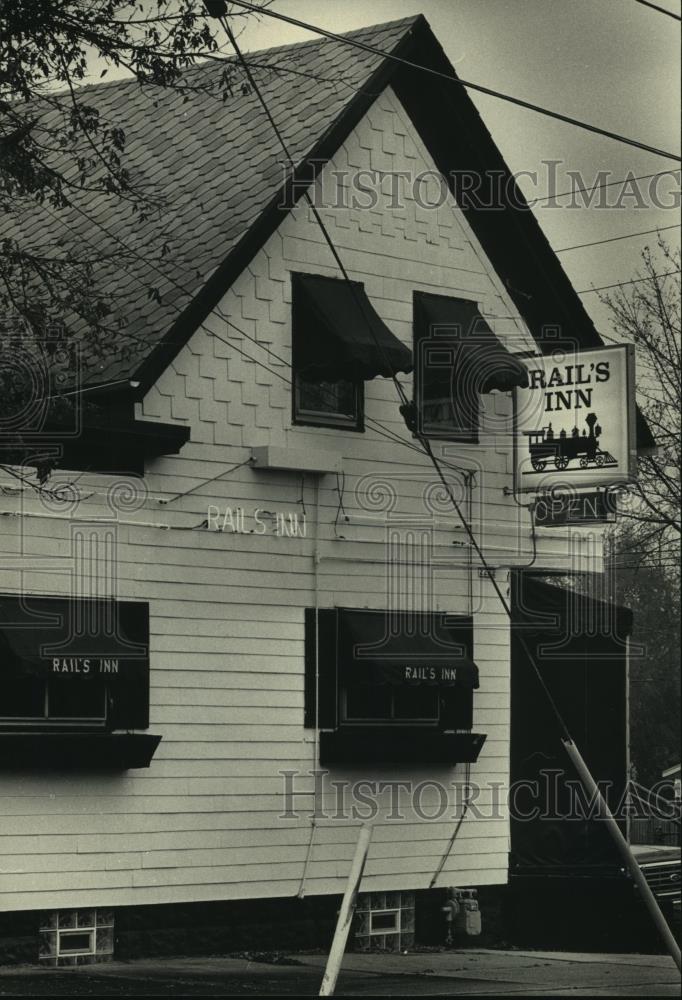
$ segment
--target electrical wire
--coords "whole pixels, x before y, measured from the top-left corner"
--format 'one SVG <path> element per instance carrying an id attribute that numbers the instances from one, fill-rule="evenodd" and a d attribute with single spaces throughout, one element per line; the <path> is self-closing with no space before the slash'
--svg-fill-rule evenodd
<path id="1" fill-rule="evenodd" d="M 70 207 L 85 218 L 90 224 L 115 241 L 125 250 L 167 280 L 179 291 L 191 298 L 193 294 L 152 260 L 130 246 L 102 223 L 95 219 L 77 204 L 71 203 Z M 201 322 L 197 326 L 208 335 L 220 341 L 238 353 L 247 360 L 285 382 L 289 387 L 294 388 L 294 382 L 282 373 L 258 360 L 231 341 L 221 336 Z M 365 415 L 365 423 L 370 426 L 380 435 L 393 442 L 410 449 L 421 455 L 421 449 L 375 419 Z M 265 348 L 257 339 L 235 324 L 218 306 L 216 310 L 222 320 L 239 334 L 261 349 L 266 351 L 289 369 L 291 364 L 269 348 Z M 125 271 L 142 287 L 146 287 L 138 276 L 124 267 Z M 66 225 L 57 215 L 44 205 L 49 214 L 61 224 Z M 445 461 L 446 466 L 456 472 L 461 470 Z M 116 381 L 129 382 L 128 378 Z M 90 246 L 94 246 L 90 240 L 86 240 Z"/>
<path id="2" fill-rule="evenodd" d="M 440 480 L 482 564 L 497 593 L 498 597 L 511 621 L 512 612 L 489 566 L 470 526 L 462 512 L 434 454 L 429 441 L 412 426 L 408 416 L 414 405 L 407 398 L 403 388 L 397 379 L 395 371 L 392 371 L 392 380 L 402 402 L 400 408 L 409 429 L 414 432 L 435 469 Z M 242 54 L 237 42 L 225 17 L 220 15 L 219 19 L 234 49 L 248 79 L 288 160 L 293 165 L 286 143 L 255 80 Z M 566 739 L 570 740 L 570 734 L 548 687 L 527 646 L 524 639 L 520 637 L 521 644 L 534 668 L 539 682 L 552 708 Z M 306 192 L 305 197 L 346 282 L 354 289 L 331 237 L 327 230 L 321 217 Z M 436 876 L 440 873 L 465 817 L 467 808 L 455 830 Z M 339 490 L 339 506 L 336 517 L 336 525 L 343 503 L 342 494 Z M 376 343 L 377 339 L 371 325 L 364 316 L 369 331 Z"/>
<path id="3" fill-rule="evenodd" d="M 558 198 L 573 196 L 580 193 L 592 193 L 595 191 L 615 186 L 623 186 L 637 181 L 651 179 L 668 175 L 673 175 L 680 172 L 679 167 L 645 175 L 640 175 L 633 177 L 628 177 L 614 181 L 603 182 L 589 187 L 580 187 L 548 195 L 533 199 L 533 204 L 529 207 L 534 207 L 542 202 L 552 201 Z"/>
<path id="4" fill-rule="evenodd" d="M 666 9 L 648 0 L 635 0 L 635 2 L 659 12 L 679 21 L 682 20 L 681 16 L 674 12 Z"/>
<path id="5" fill-rule="evenodd" d="M 511 621 L 513 620 L 512 610 L 504 595 L 467 519 L 464 515 L 449 483 L 445 477 L 440 464 L 434 453 L 429 440 L 420 430 L 416 416 L 416 407 L 414 401 L 408 401 L 404 391 L 394 372 L 392 378 L 401 402 L 400 409 L 408 429 L 412 432 L 420 443 L 424 452 L 429 459 L 454 509 L 505 612 Z M 263 95 L 247 65 L 226 18 L 221 15 L 219 19 L 231 42 L 248 78 L 279 141 L 287 158 L 291 161 L 288 149 Z M 572 742 L 571 736 L 561 713 L 522 635 L 519 635 L 519 641 L 534 670 L 538 681 L 553 711 L 565 740 Z M 346 281 L 350 282 L 331 237 L 327 232 L 319 213 L 315 212 L 315 218 L 321 228 Z M 374 332 L 368 322 L 368 328 L 374 338 Z"/>
<path id="6" fill-rule="evenodd" d="M 407 403 L 407 398 L 403 388 L 397 380 L 396 373 L 383 347 L 378 340 L 366 313 L 364 301 L 359 295 L 355 286 L 351 281 L 343 262 L 315 204 L 306 190 L 303 197 L 324 237 L 338 267 L 356 302 L 379 351 L 382 355 L 403 403 Z M 226 17 L 221 15 L 218 19 L 223 27 L 242 67 L 250 85 L 255 93 L 292 169 L 296 168 L 287 144 L 272 114 L 257 82 L 244 56 Z"/>
<path id="7" fill-rule="evenodd" d="M 249 458 L 239 463 L 233 465 L 210 478 L 185 491 L 167 499 L 161 499 L 157 501 L 159 504 L 166 505 L 191 494 L 197 490 L 222 478 L 230 473 L 248 465 L 252 465 L 254 461 L 252 457 Z"/>
<path id="8" fill-rule="evenodd" d="M 451 853 L 453 847 L 469 810 L 471 798 L 471 765 L 468 761 L 465 766 L 465 793 L 463 809 L 461 814 L 439 863 L 433 875 L 429 884 L 429 889 L 434 888 L 435 884 L 439 877 Z"/>
<path id="9" fill-rule="evenodd" d="M 71 203 L 71 207 L 89 222 L 115 241 L 120 246 L 167 280 L 185 295 L 191 298 L 192 293 L 151 260 L 129 245 L 100 222 L 94 219 L 77 204 Z M 305 197 L 325 238 L 338 266 L 347 282 L 366 322 L 367 318 L 363 300 L 358 298 L 356 289 L 351 281 L 322 219 L 312 201 L 306 193 Z M 222 24 L 228 35 L 232 35 L 231 42 L 241 61 L 253 87 L 260 99 L 264 110 L 290 162 L 292 162 L 285 142 L 261 95 L 257 84 L 237 45 L 236 40 L 228 25 Z M 243 357 L 284 381 L 293 388 L 295 384 L 279 372 L 258 361 L 242 349 L 224 339 L 201 323 L 199 325 L 206 333 L 238 351 Z M 365 423 L 371 426 L 382 436 L 411 449 L 421 455 L 420 449 L 374 419 L 365 416 Z M 239 327 L 218 308 L 218 313 L 226 324 L 260 348 L 264 349 L 257 340 Z M 390 364 L 382 347 L 377 341 L 370 324 L 368 323 L 370 331 L 389 368 Z M 392 371 L 393 381 L 397 386 L 403 400 L 407 401 L 404 392 Z M 290 364 L 267 348 L 269 354 L 274 356 L 289 368 Z M 128 270 L 127 272 L 142 286 L 142 281 Z M 61 223 L 57 215 L 48 208 L 48 213 Z M 458 472 L 457 468 L 445 463 L 450 468 Z M 92 246 L 91 240 L 86 241 Z"/>
<path id="10" fill-rule="evenodd" d="M 618 241 L 661 232 L 681 228 L 679 223 L 648 230 L 616 236 L 591 242 L 553 249 L 555 253 L 560 253 L 582 249 L 605 244 Z"/>
<path id="11" fill-rule="evenodd" d="M 610 284 L 577 291 L 576 294 L 586 294 L 592 292 L 596 292 L 637 283 L 644 281 L 650 281 L 656 278 L 661 278 L 680 273 L 680 268 L 654 275 L 621 281 Z"/>
<path id="12" fill-rule="evenodd" d="M 380 57 L 423 72 L 470 89 L 548 117 L 619 142 L 678 162 L 682 161 L 681 156 L 610 131 L 591 124 L 495 90 L 463 79 L 376 48 L 351 37 L 333 32 L 270 9 L 262 9 L 244 0 L 229 0 L 238 6 L 304 29 L 346 45 L 351 46 Z"/>
<path id="13" fill-rule="evenodd" d="M 419 434 L 419 439 L 436 472 L 461 523 L 478 557 L 482 567 L 491 583 L 502 606 L 509 619 L 513 621 L 512 610 L 495 577 L 495 572 L 491 569 L 467 520 L 464 516 L 451 488 L 443 474 L 438 461 L 432 450 L 430 442 L 425 436 Z M 532 667 L 564 735 L 564 739 L 571 739 L 569 731 L 556 703 L 527 645 L 523 636 L 519 634 L 519 641 Z"/>

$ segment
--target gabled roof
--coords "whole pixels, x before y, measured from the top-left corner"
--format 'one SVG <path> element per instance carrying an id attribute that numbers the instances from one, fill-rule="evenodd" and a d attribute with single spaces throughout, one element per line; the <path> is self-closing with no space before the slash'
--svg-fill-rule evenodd
<path id="1" fill-rule="evenodd" d="M 125 130 L 126 141 L 123 162 L 130 172 L 132 185 L 142 188 L 157 205 L 142 220 L 121 197 L 67 192 L 75 205 L 58 210 L 28 201 L 3 222 L 3 236 L 19 239 L 21 247 L 54 252 L 55 242 L 96 259 L 113 255 L 118 259 L 96 266 L 97 292 L 110 297 L 113 313 L 107 322 L 113 326 L 119 317 L 125 322 L 107 361 L 95 356 L 85 357 L 89 383 L 100 384 L 119 378 L 132 377 L 218 267 L 240 245 L 282 185 L 285 174 L 284 156 L 254 93 L 248 92 L 240 69 L 231 60 L 206 61 L 185 73 L 186 92 L 141 86 L 133 78 L 81 87 L 79 99 L 97 108 L 103 120 Z M 361 93 L 382 60 L 337 42 L 312 41 L 249 54 L 249 61 L 296 162 L 304 160 L 348 108 L 349 101 Z M 390 52 L 418 20 L 414 17 L 352 32 L 352 37 Z M 232 94 L 223 102 L 221 80 L 227 63 L 235 73 Z"/>
<path id="2" fill-rule="evenodd" d="M 58 239 L 84 257 L 86 249 L 97 259 L 114 254 L 118 259 L 96 266 L 97 293 L 110 296 L 113 313 L 106 323 L 114 327 L 118 318 L 125 322 L 103 361 L 98 351 L 85 358 L 88 382 L 98 384 L 134 376 L 192 301 L 235 250 L 249 243 L 255 253 L 254 227 L 264 211 L 278 201 L 286 171 L 283 153 L 254 93 L 248 92 L 241 70 L 228 60 L 234 71 L 232 93 L 223 102 L 221 82 L 226 60 L 205 62 L 185 72 L 186 92 L 140 86 L 136 80 L 120 80 L 87 86 L 78 91 L 80 99 L 98 108 L 102 119 L 122 128 L 127 139 L 123 158 L 133 183 L 161 204 L 141 219 L 121 197 L 67 193 L 75 207 L 56 210 L 27 201 L 6 223 L 15 220 L 13 233 L 5 223 L 3 235 L 16 237 L 23 248 L 50 250 Z M 249 61 L 296 163 L 306 159 L 359 96 L 365 106 L 379 91 L 364 91 L 383 59 L 325 39 L 249 53 Z M 408 34 L 418 19 L 414 17 L 351 32 L 351 36 L 389 53 Z M 174 331 L 169 338 L 179 343 Z"/>
<path id="3" fill-rule="evenodd" d="M 97 266 L 97 288 L 111 297 L 113 316 L 125 322 L 103 361 L 100 350 L 84 358 L 91 386 L 126 378 L 140 380 L 143 392 L 156 379 L 281 221 L 291 201 L 284 187 L 285 170 L 283 150 L 235 62 L 232 94 L 223 102 L 220 82 L 226 62 L 207 61 L 185 73 L 190 88 L 183 94 L 140 86 L 134 79 L 94 85 L 79 92 L 110 122 L 125 129 L 125 161 L 134 184 L 143 185 L 160 206 L 140 219 L 126 202 L 114 196 L 79 194 L 74 207 L 57 211 L 32 204 L 21 214 L 20 238 L 23 246 L 45 249 L 59 239 L 81 251 L 90 245 L 99 256 L 119 255 Z M 391 83 L 441 172 L 449 181 L 463 171 L 510 177 L 509 170 L 464 87 L 335 40 L 325 38 L 247 54 L 255 75 L 298 168 L 295 177 L 311 180 L 334 153 L 385 86 Z M 603 342 L 535 218 L 511 179 L 504 211 L 466 210 L 474 232 L 542 349 L 545 326 L 553 325 L 585 347 Z M 344 36 L 455 77 L 456 73 L 422 15 L 352 31 Z"/>

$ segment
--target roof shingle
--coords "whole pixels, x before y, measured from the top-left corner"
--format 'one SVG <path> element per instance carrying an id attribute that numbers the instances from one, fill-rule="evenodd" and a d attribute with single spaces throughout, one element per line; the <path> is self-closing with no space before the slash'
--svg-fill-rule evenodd
<path id="1" fill-rule="evenodd" d="M 69 195 L 72 205 L 60 210 L 28 202 L 4 222 L 4 236 L 16 238 L 22 248 L 44 253 L 59 239 L 67 252 L 110 258 L 95 266 L 96 290 L 112 304 L 107 326 L 121 324 L 117 348 L 106 352 L 85 349 L 86 381 L 94 385 L 131 377 L 218 266 L 226 259 L 281 187 L 285 176 L 284 155 L 255 95 L 249 92 L 237 66 L 231 95 L 224 102 L 219 80 L 225 67 L 222 61 L 206 61 L 186 71 L 184 79 L 193 87 L 186 94 L 140 86 L 136 80 L 120 80 L 84 87 L 78 94 L 97 108 L 104 120 L 125 130 L 126 142 L 123 160 L 134 185 L 144 188 L 157 205 L 140 218 L 130 202 L 115 195 L 79 193 Z M 303 163 L 316 143 L 335 123 L 353 96 L 364 89 L 384 60 L 334 40 L 322 39 L 246 54 L 249 62 L 295 163 Z M 347 35 L 389 53 L 419 19 L 412 17 L 354 31 Z"/>

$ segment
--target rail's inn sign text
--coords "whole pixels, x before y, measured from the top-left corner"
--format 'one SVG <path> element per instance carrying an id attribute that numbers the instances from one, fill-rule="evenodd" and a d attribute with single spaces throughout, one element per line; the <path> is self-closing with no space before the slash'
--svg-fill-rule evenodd
<path id="1" fill-rule="evenodd" d="M 556 484 L 570 484 L 576 487 L 614 484 L 631 480 L 636 469 L 634 382 L 634 350 L 629 344 L 593 349 L 580 349 L 573 352 L 559 351 L 526 361 L 529 373 L 528 388 L 517 388 L 517 489 L 524 490 L 547 489 Z"/>

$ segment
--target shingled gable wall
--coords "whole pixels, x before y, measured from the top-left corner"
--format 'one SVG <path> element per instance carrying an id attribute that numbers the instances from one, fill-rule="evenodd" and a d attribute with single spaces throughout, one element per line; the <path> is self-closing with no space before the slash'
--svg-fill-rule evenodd
<path id="1" fill-rule="evenodd" d="M 302 206 L 290 214 L 139 406 L 141 417 L 190 424 L 192 438 L 179 455 L 153 461 L 145 478 L 150 496 L 144 508 L 122 516 L 118 531 L 118 597 L 151 602 L 151 731 L 164 737 L 149 770 L 113 776 L 2 774 L 0 907 L 9 910 L 164 903 L 296 895 L 310 843 L 315 734 L 303 728 L 303 608 L 318 601 L 321 606 L 386 607 L 386 551 L 381 492 L 396 491 L 392 514 L 411 560 L 407 531 L 433 525 L 433 606 L 475 616 L 475 653 L 482 684 L 475 696 L 474 729 L 488 737 L 472 776 L 483 790 L 476 804 L 483 810 L 507 779 L 509 742 L 509 626 L 489 583 L 469 570 L 463 536 L 437 491 L 422 499 L 434 476 L 421 456 L 368 430 L 363 434 L 292 426 L 287 383 L 239 355 L 231 343 L 289 378 L 286 362 L 290 356 L 290 271 L 336 274 L 319 231 Z M 352 277 L 363 281 L 376 310 L 399 337 L 411 345 L 412 294 L 415 289 L 466 296 L 482 301 L 490 323 L 514 350 L 532 345 L 518 319 L 513 307 L 458 210 L 449 202 L 436 211 L 422 210 L 411 200 L 404 208 L 324 212 L 325 219 Z M 502 489 L 511 485 L 511 442 L 507 434 L 488 434 L 485 420 L 511 415 L 509 396 L 488 396 L 479 445 L 455 446 L 463 465 L 477 471 L 469 510 L 491 563 L 498 567 L 527 563 L 533 557 L 527 515 Z M 381 820 L 375 832 L 363 887 L 367 890 L 426 888 L 453 830 L 452 820 L 424 821 L 404 801 L 405 821 Z M 0 571 L 1 592 L 70 593 L 69 518 L 54 514 L 21 523 L 0 517 L 0 549 L 12 557 Z M 433 167 L 392 91 L 387 90 L 357 127 L 326 171 L 360 168 L 419 172 Z M 508 824 L 503 805 L 497 819 L 469 817 L 445 866 L 440 885 L 483 885 L 507 881 Z M 318 820 L 305 886 L 306 894 L 341 892 L 352 854 L 358 824 Z M 242 469 L 201 486 L 263 444 L 339 453 L 345 480 L 341 516 L 336 477 Z M 306 538 L 180 530 L 201 524 L 209 505 L 301 512 L 305 497 Z M 366 413 L 408 440 L 390 381 L 378 379 L 366 385 Z M 382 771 L 366 767 L 362 777 L 451 782 L 463 769 L 403 767 Z M 108 480 L 85 477 L 78 517 L 101 517 Z M 537 566 L 566 566 L 566 538 L 556 534 L 539 542 Z M 303 772 L 295 781 L 300 819 L 281 819 L 283 770 Z M 425 790 L 420 803 L 426 813 L 440 804 L 435 790 Z M 225 323 L 225 314 L 263 347 L 241 338 Z M 194 490 L 165 508 L 156 500 Z M 39 511 L 39 501 L 26 494 L 24 508 Z M 169 528 L 136 526 L 125 521 L 166 524 Z M 507 569 L 499 568 L 496 576 L 505 589 Z M 354 776 L 335 767 L 332 779 Z M 333 804 L 328 783 L 323 802 Z"/>

